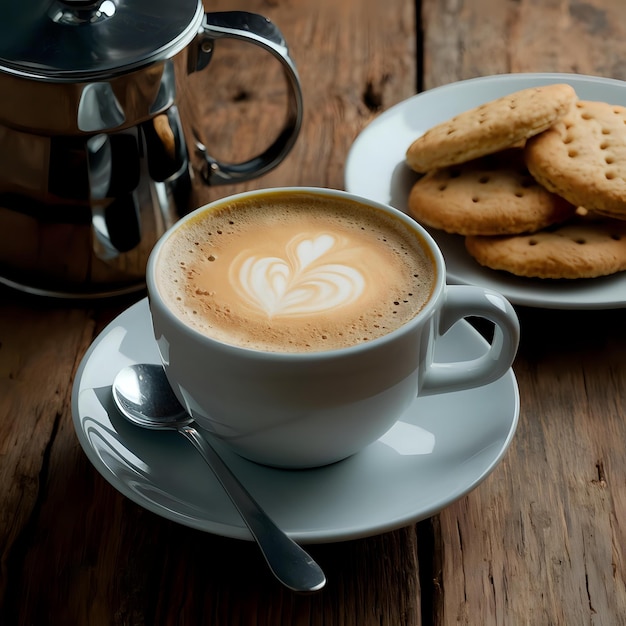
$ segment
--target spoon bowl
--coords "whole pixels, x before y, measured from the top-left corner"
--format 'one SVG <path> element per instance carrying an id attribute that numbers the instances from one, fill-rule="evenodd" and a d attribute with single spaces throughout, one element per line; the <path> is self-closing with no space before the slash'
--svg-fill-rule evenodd
<path id="1" fill-rule="evenodd" d="M 274 522 L 239 481 L 206 438 L 198 431 L 192 418 L 181 405 L 172 390 L 161 366 L 154 364 L 136 364 L 122 369 L 115 378 L 112 388 L 113 399 L 120 413 L 132 424 L 154 430 L 175 430 L 182 434 L 195 446 L 214 473 L 241 516 L 259 547 L 271 571 L 289 589 L 300 592 L 312 592 L 323 588 L 327 579 L 318 564 Z"/>
<path id="2" fill-rule="evenodd" d="M 166 378 L 161 366 L 149 364 L 139 364 L 126 367 L 119 371 L 114 381 L 112 391 L 116 405 L 125 418 L 137 426 L 153 429 L 170 429 L 177 430 L 180 426 L 192 424 L 193 420 L 180 403 L 173 392 Z"/>

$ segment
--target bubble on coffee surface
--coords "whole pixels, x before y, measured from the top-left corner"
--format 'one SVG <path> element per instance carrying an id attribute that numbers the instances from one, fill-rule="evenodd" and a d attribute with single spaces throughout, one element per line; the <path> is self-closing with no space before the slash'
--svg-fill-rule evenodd
<path id="1" fill-rule="evenodd" d="M 207 213 L 189 222 L 168 241 L 160 256 L 159 288 L 176 313 L 201 332 L 229 343 L 255 349 L 284 352 L 302 352 L 335 349 L 369 341 L 386 334 L 412 318 L 430 297 L 434 281 L 433 262 L 420 240 L 399 221 L 356 203 L 307 196 L 290 198 L 264 203 L 262 199 L 229 209 L 227 205 L 215 213 Z"/>

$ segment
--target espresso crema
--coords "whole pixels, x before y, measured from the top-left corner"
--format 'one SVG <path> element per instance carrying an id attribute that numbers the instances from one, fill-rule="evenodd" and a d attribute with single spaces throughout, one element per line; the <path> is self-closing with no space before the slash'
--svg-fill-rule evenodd
<path id="1" fill-rule="evenodd" d="M 255 196 L 201 212 L 176 230 L 165 243 L 158 257 L 158 288 L 171 309 L 188 324 L 203 333 L 226 343 L 258 350 L 276 352 L 309 352 L 342 348 L 377 338 L 401 326 L 419 312 L 431 295 L 435 281 L 433 260 L 419 237 L 397 219 L 370 207 L 349 200 L 303 193 L 276 193 Z"/>

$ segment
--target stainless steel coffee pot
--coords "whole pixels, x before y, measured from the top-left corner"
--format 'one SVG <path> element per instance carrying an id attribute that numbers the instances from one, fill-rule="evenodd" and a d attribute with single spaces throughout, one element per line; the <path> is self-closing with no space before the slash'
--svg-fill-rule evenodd
<path id="1" fill-rule="evenodd" d="M 260 15 L 244 12 L 206 13 L 200 0 L 0 0 L 0 282 L 30 293 L 68 298 L 92 298 L 132 292 L 143 287 L 146 258 L 160 234 L 190 209 L 191 177 L 190 148 L 202 155 L 201 180 L 210 185 L 243 181 L 262 175 L 280 163 L 293 146 L 302 122 L 302 97 L 298 75 L 283 37 L 275 24 Z M 190 74 L 206 68 L 218 39 L 235 38 L 261 47 L 281 62 L 287 81 L 288 100 L 284 128 L 263 153 L 243 163 L 227 164 L 212 157 L 199 136 L 189 137 L 180 114 L 180 86 Z"/>

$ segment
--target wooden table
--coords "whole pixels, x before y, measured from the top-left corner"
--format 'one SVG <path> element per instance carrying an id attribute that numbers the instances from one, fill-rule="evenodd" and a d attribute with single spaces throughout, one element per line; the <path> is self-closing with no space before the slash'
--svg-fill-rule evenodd
<path id="1" fill-rule="evenodd" d="M 413 626 L 420 624 L 626 624 L 626 326 L 623 310 L 569 311 L 518 308 L 523 336 L 515 368 L 521 395 L 521 418 L 513 445 L 493 474 L 474 491 L 428 520 L 379 536 L 309 548 L 328 574 L 328 587 L 313 596 L 298 596 L 284 590 L 271 578 L 254 544 L 195 531 L 150 513 L 116 492 L 89 463 L 75 436 L 69 402 L 74 375 L 85 351 L 104 326 L 138 297 L 82 305 L 33 298 L 2 288 L 0 295 L 0 623 L 4 625 L 206 625 Z M 418 91 L 464 78 L 504 72 L 569 71 L 626 79 L 626 13 L 621 0 L 560 1 L 528 0 L 424 0 L 416 5 L 409 0 L 319 2 L 311 0 L 278 1 L 240 0 L 235 8 L 263 13 L 275 21 L 285 34 L 301 74 L 306 105 L 304 125 L 296 147 L 283 164 L 263 178 L 244 185 L 198 190 L 198 203 L 248 188 L 281 185 L 343 186 L 343 164 L 353 139 L 377 114 Z M 228 82 L 218 80 L 225 72 L 216 54 L 206 108 L 215 142 L 234 156 L 267 142 L 262 130 L 276 121 L 275 85 L 245 66 L 230 70 Z M 232 9 L 232 2 L 211 0 L 209 10 Z"/>

